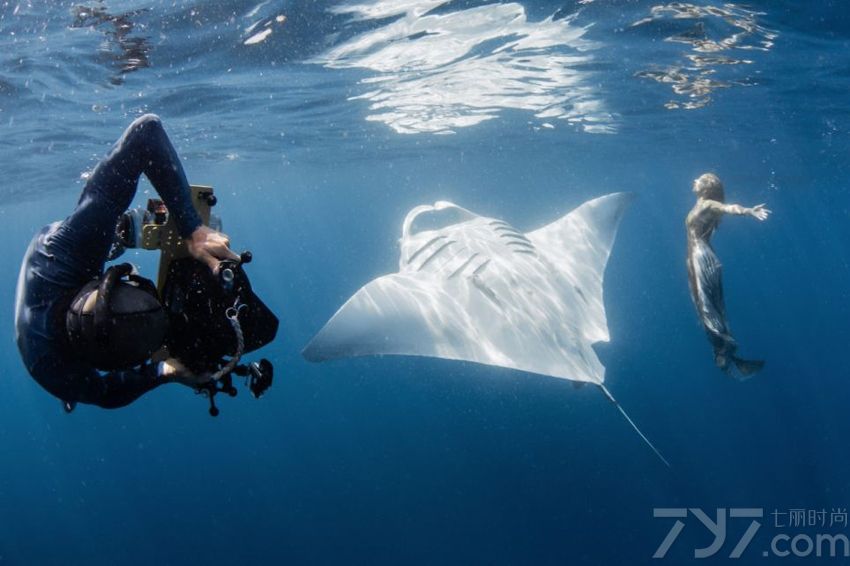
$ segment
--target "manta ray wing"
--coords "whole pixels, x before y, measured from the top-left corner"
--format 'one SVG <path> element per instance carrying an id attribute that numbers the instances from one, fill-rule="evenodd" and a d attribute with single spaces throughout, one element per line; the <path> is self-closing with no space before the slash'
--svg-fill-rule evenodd
<path id="1" fill-rule="evenodd" d="M 303 356 L 312 361 L 367 355 L 416 355 L 468 361 L 511 368 L 555 377 L 600 384 L 604 381 L 604 369 L 590 345 L 608 338 L 602 295 L 603 274 L 620 218 L 632 196 L 622 193 L 591 200 L 561 219 L 526 236 L 499 220 L 478 216 L 449 202 L 415 208 L 404 221 L 400 272 L 374 279 L 347 301 L 306 347 Z M 412 234 L 412 225 L 423 213 L 455 211 L 462 221 L 443 228 Z"/>
<path id="2" fill-rule="evenodd" d="M 500 304 L 496 291 L 485 287 L 486 283 L 468 284 L 461 281 L 429 281 L 403 273 L 380 277 L 359 290 L 334 316 L 305 348 L 303 354 L 309 361 L 321 361 L 339 358 L 372 355 L 412 355 L 467 361 L 522 370 L 545 375 L 582 381 L 602 382 L 597 378 L 604 370 L 589 345 L 580 341 L 573 328 L 568 326 L 556 334 L 549 333 L 547 324 L 532 324 L 522 320 L 529 318 L 510 305 Z"/>
<path id="3" fill-rule="evenodd" d="M 584 336 L 593 343 L 610 340 L 603 300 L 603 280 L 605 268 L 623 215 L 634 198 L 634 193 L 621 193 L 606 195 L 586 202 L 562 218 L 528 234 L 528 238 L 552 261 L 554 265 L 576 290 L 586 307 L 582 312 Z"/>

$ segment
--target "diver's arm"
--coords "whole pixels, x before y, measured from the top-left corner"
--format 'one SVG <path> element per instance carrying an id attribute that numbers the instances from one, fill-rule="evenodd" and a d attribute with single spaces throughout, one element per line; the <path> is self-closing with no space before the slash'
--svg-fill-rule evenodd
<path id="1" fill-rule="evenodd" d="M 229 249 L 229 238 L 203 225 L 201 219 L 192 202 L 190 188 L 180 160 L 157 116 L 148 115 L 138 120 L 147 152 L 148 163 L 144 171 L 175 220 L 180 236 L 186 239 L 190 255 L 207 264 L 213 272 L 217 270 L 219 260 L 225 259 L 238 260 L 238 256 Z"/>
<path id="2" fill-rule="evenodd" d="M 159 373 L 158 364 L 147 364 L 137 369 L 117 370 L 102 374 L 96 370 L 90 367 L 84 370 L 82 374 L 72 377 L 68 381 L 71 394 L 63 397 L 67 400 L 95 405 L 106 409 L 119 408 L 128 405 L 149 391 L 167 382 Z"/>
<path id="3" fill-rule="evenodd" d="M 90 175 L 84 193 L 96 194 L 99 207 L 108 208 L 117 216 L 129 207 L 136 192 L 138 179 L 143 174 L 147 177 L 165 204 L 176 223 L 181 237 L 187 238 L 203 223 L 193 205 L 188 182 L 181 162 L 158 116 L 146 113 L 131 123 L 106 157 L 101 161 Z"/>
<path id="4" fill-rule="evenodd" d="M 203 225 L 201 219 L 192 202 L 190 188 L 180 160 L 158 117 L 149 113 L 136 120 L 119 143 L 122 149 L 121 156 L 127 155 L 139 161 L 138 165 L 145 174 L 166 205 L 177 226 L 180 236 L 186 239 L 190 254 L 197 259 L 207 264 L 213 272 L 217 269 L 219 260 L 225 259 L 238 260 L 238 256 L 228 249 L 229 241 L 227 237 Z"/>
<path id="5" fill-rule="evenodd" d="M 72 380 L 72 394 L 63 396 L 78 402 L 91 404 L 107 409 L 124 407 L 158 386 L 168 383 L 179 383 L 193 388 L 209 380 L 208 376 L 195 376 L 173 357 L 158 363 L 148 363 L 138 368 L 101 373 L 93 369 L 84 370 L 84 375 Z"/>
<path id="6" fill-rule="evenodd" d="M 203 223 L 192 202 L 190 188 L 181 162 L 157 115 L 149 114 L 136 120 L 129 130 L 136 136 L 134 147 L 140 148 L 139 155 L 143 171 L 165 204 L 176 223 L 181 237 L 187 238 Z"/>
<path id="7" fill-rule="evenodd" d="M 96 167 L 87 184 L 87 191 L 103 194 L 98 206 L 113 208 L 116 217 L 126 210 L 133 198 L 139 176 L 144 173 L 164 202 L 178 229 L 179 235 L 187 240 L 190 255 L 207 264 L 214 272 L 218 266 L 218 260 L 225 259 L 239 260 L 229 249 L 227 237 L 203 226 L 201 219 L 192 202 L 190 187 L 178 155 L 163 127 L 161 121 L 156 115 L 146 114 L 133 122 L 116 143 L 109 155 Z"/>

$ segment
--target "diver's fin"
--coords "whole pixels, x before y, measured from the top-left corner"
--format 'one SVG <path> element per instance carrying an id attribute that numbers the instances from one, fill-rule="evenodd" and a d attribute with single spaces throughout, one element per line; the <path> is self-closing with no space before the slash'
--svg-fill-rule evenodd
<path id="1" fill-rule="evenodd" d="M 744 380 L 751 377 L 762 369 L 766 363 L 762 360 L 746 360 L 734 357 L 732 359 L 738 371 Z"/>
<path id="2" fill-rule="evenodd" d="M 617 408 L 630 425 L 663 463 L 669 468 L 671 467 L 669 463 L 641 431 L 606 387 L 601 382 L 599 386 L 605 395 Z"/>

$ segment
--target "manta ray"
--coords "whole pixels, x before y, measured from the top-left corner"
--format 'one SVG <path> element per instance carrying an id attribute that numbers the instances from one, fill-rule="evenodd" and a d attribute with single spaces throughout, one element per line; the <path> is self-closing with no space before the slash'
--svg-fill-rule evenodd
<path id="1" fill-rule="evenodd" d="M 605 370 L 591 345 L 610 339 L 603 300 L 603 275 L 621 218 L 632 199 L 631 193 L 615 193 L 590 200 L 551 224 L 525 234 L 502 220 L 481 216 L 448 201 L 414 207 L 403 221 L 398 272 L 376 278 L 358 290 L 333 316 L 302 351 L 307 360 L 316 362 L 341 358 L 372 355 L 425 356 L 504 367 L 598 386 L 661 460 L 667 462 L 631 420 L 604 384 Z"/>

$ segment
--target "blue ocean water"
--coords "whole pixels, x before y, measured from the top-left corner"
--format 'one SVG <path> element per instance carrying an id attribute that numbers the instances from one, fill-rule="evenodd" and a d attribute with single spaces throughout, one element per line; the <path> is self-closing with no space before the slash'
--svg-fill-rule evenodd
<path id="1" fill-rule="evenodd" d="M 827 558 L 765 555 L 774 535 L 850 534 L 840 519 L 850 506 L 848 431 L 850 310 L 848 112 L 850 13 L 842 2 L 668 3 L 616 0 L 498 2 L 425 0 L 124 1 L 0 2 L 0 240 L 2 244 L 0 383 L 0 564 L 617 564 L 725 562 L 750 520 L 730 517 L 724 546 L 709 560 L 693 556 L 715 539 L 691 512 L 665 559 L 652 558 L 674 521 L 653 517 L 654 508 L 761 509 L 760 530 L 737 563 L 816 562 Z M 12 308 L 19 261 L 34 231 L 72 210 L 85 176 L 130 121 L 146 111 L 160 114 L 193 183 L 215 185 L 225 228 L 237 250 L 252 250 L 251 283 L 282 320 L 278 339 L 261 352 L 277 365 L 275 385 L 263 399 L 221 399 L 218 419 L 208 417 L 204 400 L 178 385 L 165 386 L 117 412 L 82 406 L 69 415 L 25 373 L 13 341 Z M 611 342 L 597 346 L 609 388 L 673 465 L 665 469 L 595 388 L 574 389 L 569 382 L 505 369 L 423 358 L 366 358 L 311 365 L 300 357 L 301 348 L 347 298 L 368 280 L 396 269 L 401 221 L 412 206 L 444 199 L 527 230 L 549 223 L 590 198 L 623 189 L 639 196 L 622 223 L 606 274 L 605 295 Z M 729 202 L 766 203 L 775 213 L 766 223 L 726 218 L 714 241 L 723 263 L 728 314 L 744 357 L 767 359 L 766 369 L 751 381 L 737 383 L 718 371 L 689 299 L 686 275 L 684 218 L 692 205 L 691 180 L 708 170 L 724 179 Z M 158 257 L 148 251 L 125 255 L 152 275 Z M 794 509 L 815 512 L 812 524 L 790 524 Z M 154 194 L 143 182 L 137 202 Z"/>

